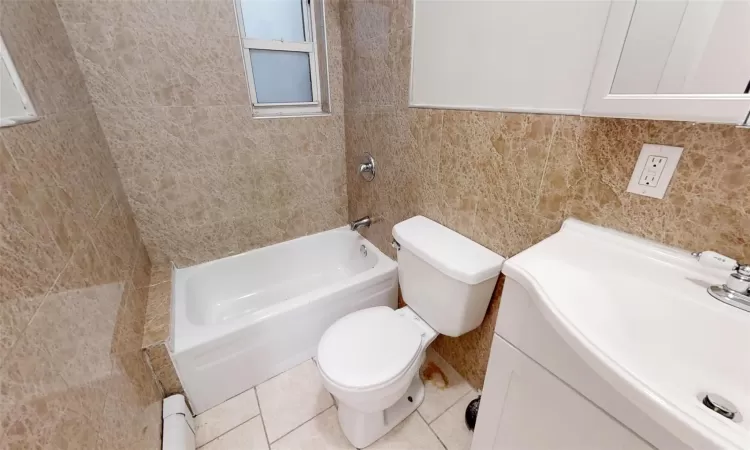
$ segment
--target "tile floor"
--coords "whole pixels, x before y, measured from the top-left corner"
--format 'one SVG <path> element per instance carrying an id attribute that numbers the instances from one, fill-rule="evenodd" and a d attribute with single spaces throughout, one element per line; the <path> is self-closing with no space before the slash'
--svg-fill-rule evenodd
<path id="1" fill-rule="evenodd" d="M 309 360 L 201 414 L 196 417 L 196 439 L 199 450 L 349 450 L 354 449 L 341 432 L 333 399 L 321 384 L 314 360 Z M 448 379 L 448 387 L 441 388 L 431 382 L 425 383 L 425 398 L 419 409 L 386 435 L 367 448 L 371 450 L 469 450 L 472 435 L 463 422 L 466 405 L 478 395 L 465 380 L 436 353 L 430 349 L 426 358 L 439 366 Z"/>

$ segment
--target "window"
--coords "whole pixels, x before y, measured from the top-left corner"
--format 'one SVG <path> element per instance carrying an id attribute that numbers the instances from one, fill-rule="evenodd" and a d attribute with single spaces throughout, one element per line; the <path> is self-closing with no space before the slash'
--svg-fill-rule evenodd
<path id="1" fill-rule="evenodd" d="M 255 116 L 275 116 L 329 113 L 328 85 L 323 4 L 323 0 L 235 0 L 248 82 Z"/>
<path id="2" fill-rule="evenodd" d="M 16 70 L 1 36 L 0 37 L 0 127 L 11 126 L 33 121 L 38 120 L 38 117 Z"/>

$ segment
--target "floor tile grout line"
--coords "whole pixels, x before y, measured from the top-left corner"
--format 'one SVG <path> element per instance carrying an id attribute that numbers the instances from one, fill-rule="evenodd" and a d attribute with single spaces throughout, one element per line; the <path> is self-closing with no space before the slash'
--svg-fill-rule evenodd
<path id="1" fill-rule="evenodd" d="M 257 404 L 258 404 L 259 415 L 260 417 L 263 430 L 267 445 L 269 445 L 268 446 L 270 450 L 271 443 L 268 437 L 268 434 L 266 429 L 265 422 L 260 405 L 260 403 L 257 392 L 257 389 L 253 388 Z"/>
<path id="2" fill-rule="evenodd" d="M 428 424 L 429 426 L 445 414 L 450 409 L 463 399 L 468 393 L 473 391 L 474 393 L 478 395 L 478 392 L 474 389 L 471 386 L 470 389 L 466 392 L 461 395 L 457 400 L 452 403 L 443 411 L 436 417 L 432 420 L 428 422 L 429 421 L 425 420 Z"/>
<path id="3" fill-rule="evenodd" d="M 261 416 L 260 412 L 252 417 L 238 424 L 227 430 L 218 436 L 204 443 L 199 447 L 197 447 L 198 449 L 202 448 L 212 442 L 215 441 L 229 433 L 243 425 L 246 424 L 256 418 Z"/>
<path id="4" fill-rule="evenodd" d="M 298 364 L 297 364 L 290 368 L 278 374 L 259 383 L 254 386 L 254 389 L 256 389 L 256 397 L 257 395 L 257 388 L 270 381 L 285 374 L 286 373 L 308 362 L 309 361 L 313 361 L 313 365 L 314 364 L 313 357 L 311 357 Z"/>
<path id="5" fill-rule="evenodd" d="M 427 426 L 429 430 L 435 438 L 439 441 L 442 446 L 444 450 L 447 450 L 447 447 L 436 432 L 436 431 L 432 429 L 430 423 L 428 423 L 417 409 L 415 411 L 420 418 Z M 408 415 L 407 418 L 409 417 Z"/>
<path id="6" fill-rule="evenodd" d="M 324 413 L 328 411 L 332 408 L 336 408 L 335 404 L 331 406 L 316 414 L 316 415 L 297 426 L 283 435 L 276 439 L 272 442 L 269 441 L 269 445 L 277 442 L 295 431 Z"/>
<path id="7" fill-rule="evenodd" d="M 269 447 L 297 430 L 303 426 L 327 412 L 331 409 L 337 409 L 334 399 L 334 404 L 319 412 L 309 419 L 300 424 L 273 441 L 269 439 L 262 410 L 260 404 L 257 388 L 264 383 L 260 383 L 252 388 L 258 407 L 258 413 L 214 438 L 204 443 L 201 447 L 205 446 L 227 434 L 239 427 L 249 422 L 259 416 L 264 432 L 264 436 Z M 453 407 L 457 404 L 468 394 L 472 392 L 477 395 L 479 392 L 469 385 L 469 389 L 453 402 L 434 419 L 428 423 L 418 408 L 414 411 L 417 415 L 428 427 L 430 431 L 440 443 L 443 449 L 447 450 L 448 448 L 431 425 L 439 419 Z M 311 361 L 317 366 L 316 362 L 313 357 L 288 370 L 265 381 L 269 381 L 284 373 L 309 361 Z M 228 401 L 245 393 L 246 391 L 226 400 Z"/>
<path id="8" fill-rule="evenodd" d="M 241 426 L 260 416 L 262 421 L 263 421 L 260 409 L 260 406 L 258 402 L 258 413 L 254 415 L 246 420 L 236 425 L 225 431 L 219 435 L 209 440 L 202 444 L 199 448 L 201 448 L 216 440 L 232 431 Z M 247 390 L 241 393 L 233 396 L 216 406 L 218 407 L 226 402 L 246 393 Z M 211 408 L 198 415 L 194 416 L 194 419 L 197 419 L 197 417 L 209 411 L 214 408 Z M 255 394 L 256 402 L 258 401 L 257 396 L 257 392 L 255 392 L 255 387 L 252 388 Z M 265 427 L 264 430 L 265 433 Z"/>

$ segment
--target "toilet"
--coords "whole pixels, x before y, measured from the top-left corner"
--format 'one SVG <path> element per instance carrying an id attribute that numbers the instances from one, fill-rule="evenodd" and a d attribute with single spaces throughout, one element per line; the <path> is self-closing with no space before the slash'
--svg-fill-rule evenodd
<path id="1" fill-rule="evenodd" d="M 397 249 L 399 285 L 406 306 L 396 310 L 383 306 L 356 311 L 338 320 L 325 331 L 318 346 L 317 361 L 324 386 L 336 399 L 340 426 L 348 440 L 357 448 L 366 447 L 384 435 L 418 408 L 424 398 L 424 387 L 418 371 L 425 358 L 426 350 L 439 334 L 456 337 L 475 329 L 481 324 L 500 273 L 504 258 L 475 242 L 423 216 L 416 216 L 395 225 L 393 229 L 394 245 Z"/>

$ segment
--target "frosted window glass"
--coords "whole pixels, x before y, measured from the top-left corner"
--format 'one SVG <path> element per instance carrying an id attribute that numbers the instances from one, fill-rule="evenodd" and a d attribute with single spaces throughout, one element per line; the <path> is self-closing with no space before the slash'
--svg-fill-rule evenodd
<path id="1" fill-rule="evenodd" d="M 280 103 L 309 102 L 313 101 L 310 69 L 309 54 L 300 52 L 257 50 L 250 50 L 252 69 L 258 103 Z"/>
<path id="2" fill-rule="evenodd" d="M 270 40 L 281 40 L 289 42 L 305 42 L 302 5 L 300 0 L 242 0 L 241 7 L 245 32 L 247 38 Z"/>

